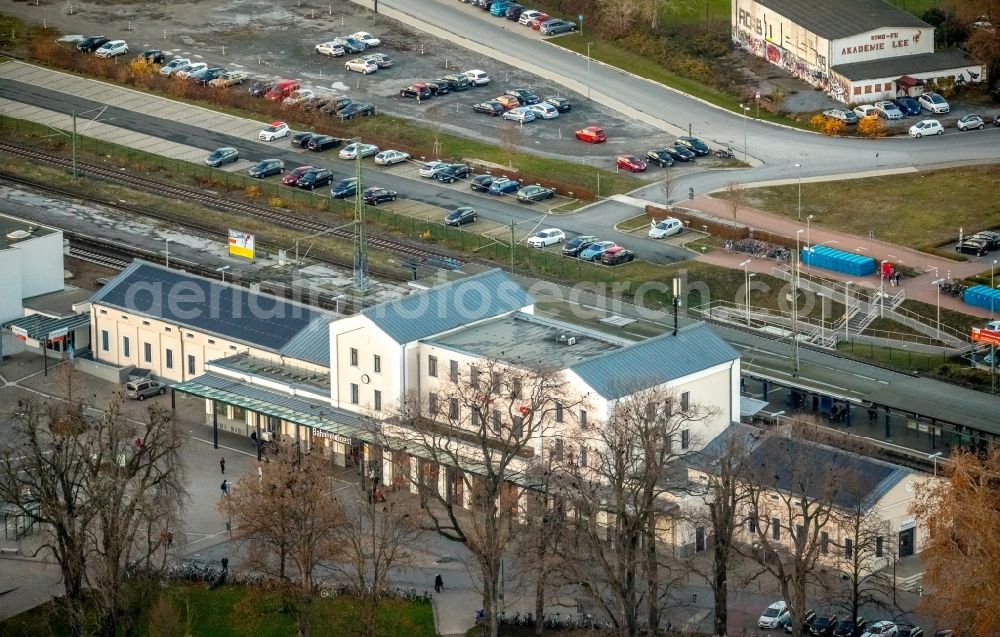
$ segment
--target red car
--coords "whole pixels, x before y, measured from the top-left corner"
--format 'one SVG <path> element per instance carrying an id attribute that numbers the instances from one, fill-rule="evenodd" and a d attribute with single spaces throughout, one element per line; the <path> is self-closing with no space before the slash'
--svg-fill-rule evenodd
<path id="1" fill-rule="evenodd" d="M 540 27 L 542 23 L 548 20 L 552 19 L 552 17 L 548 15 L 543 13 L 533 18 L 529 24 L 531 28 L 537 31 L 540 31 Z"/>
<path id="2" fill-rule="evenodd" d="M 630 155 L 617 156 L 617 168 L 626 170 L 632 172 L 643 172 L 647 170 L 647 165 L 645 161 L 641 160 L 634 156 Z"/>
<path id="3" fill-rule="evenodd" d="M 295 186 L 302 175 L 316 168 L 312 166 L 301 166 L 285 174 L 282 179 L 283 184 L 291 186 Z"/>
<path id="4" fill-rule="evenodd" d="M 589 143 L 599 143 L 607 141 L 607 136 L 603 129 L 597 126 L 590 126 L 583 129 L 575 131 L 575 136 L 578 140 Z"/>

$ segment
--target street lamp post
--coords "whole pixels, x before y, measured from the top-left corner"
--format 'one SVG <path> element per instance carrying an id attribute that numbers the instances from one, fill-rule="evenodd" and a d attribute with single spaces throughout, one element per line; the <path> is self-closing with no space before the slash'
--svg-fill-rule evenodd
<path id="1" fill-rule="evenodd" d="M 223 265 L 215 270 L 221 273 L 221 279 L 222 283 L 225 283 L 225 272 L 232 266 L 228 265 Z"/>
<path id="2" fill-rule="evenodd" d="M 850 304 L 849 287 L 854 281 L 845 281 L 845 310 L 844 314 L 845 318 L 845 341 L 849 340 L 849 312 Z"/>
<path id="3" fill-rule="evenodd" d="M 889 262 L 883 259 L 880 263 L 880 277 L 879 300 L 880 319 L 884 317 L 884 300 L 885 292 L 884 288 L 885 284 L 885 265 Z"/>
<path id="4" fill-rule="evenodd" d="M 825 341 L 825 306 L 826 296 L 821 292 L 816 294 L 821 298 L 821 341 Z"/>
<path id="5" fill-rule="evenodd" d="M 940 317 L 940 285 L 945 282 L 945 279 L 938 279 L 930 283 L 936 286 L 937 294 L 936 293 L 937 329 L 937 338 L 940 339 L 940 328 L 941 324 Z"/>
<path id="6" fill-rule="evenodd" d="M 169 268 L 169 243 L 170 239 L 169 238 L 165 238 L 165 267 Z"/>
<path id="7" fill-rule="evenodd" d="M 749 328 L 751 324 L 750 319 L 750 277 L 755 275 L 755 273 L 749 273 L 748 266 L 752 259 L 748 259 L 738 265 L 744 269 L 745 275 L 745 296 L 746 318 L 746 324 Z"/>
<path id="8" fill-rule="evenodd" d="M 807 215 L 807 227 L 806 231 L 807 237 L 806 239 L 807 247 L 811 246 L 811 221 L 814 217 L 814 215 Z"/>
<path id="9" fill-rule="evenodd" d="M 995 289 L 994 278 L 995 270 L 998 260 L 994 259 L 991 265 L 991 282 L 990 286 L 991 290 Z M 993 302 L 991 296 L 991 319 L 995 318 L 994 317 L 994 311 Z"/>
<path id="10" fill-rule="evenodd" d="M 590 101 L 591 97 L 591 48 L 594 42 L 588 42 L 587 45 L 587 99 Z"/>
<path id="11" fill-rule="evenodd" d="M 799 229 L 796 233 L 796 251 L 794 263 L 792 301 L 792 342 L 791 340 L 793 359 L 793 376 L 797 376 L 799 369 L 799 356 L 797 326 L 798 314 L 797 303 L 800 280 L 801 258 L 799 248 L 801 234 L 805 230 Z"/>
<path id="12" fill-rule="evenodd" d="M 801 204 L 802 203 L 801 196 L 801 166 L 800 162 L 793 165 L 798 169 L 798 188 L 797 215 L 798 221 L 801 221 L 801 211 L 802 213 Z"/>
<path id="13" fill-rule="evenodd" d="M 740 107 L 743 112 L 744 118 L 744 163 L 748 163 L 747 159 L 748 155 L 747 148 L 747 121 L 749 117 L 748 113 L 751 107 L 745 105 L 741 103 Z"/>

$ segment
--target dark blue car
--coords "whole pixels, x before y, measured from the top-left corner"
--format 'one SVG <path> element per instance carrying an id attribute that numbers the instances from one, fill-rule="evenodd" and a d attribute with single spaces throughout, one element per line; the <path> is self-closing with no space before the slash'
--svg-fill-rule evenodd
<path id="1" fill-rule="evenodd" d="M 512 180 L 507 178 L 502 177 L 500 178 L 494 179 L 489 188 L 489 194 L 502 195 L 509 194 L 517 191 L 520 187 L 520 182 L 516 180 Z"/>
<path id="2" fill-rule="evenodd" d="M 893 101 L 905 116 L 920 115 L 921 109 L 916 99 L 904 96 L 898 98 Z"/>

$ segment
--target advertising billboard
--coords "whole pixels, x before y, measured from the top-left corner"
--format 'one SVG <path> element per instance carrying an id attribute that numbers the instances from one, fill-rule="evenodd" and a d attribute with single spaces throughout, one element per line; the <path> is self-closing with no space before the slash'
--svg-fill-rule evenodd
<path id="1" fill-rule="evenodd" d="M 238 256 L 250 259 L 254 259 L 254 251 L 255 239 L 254 235 L 230 229 L 228 241 L 230 255 Z"/>

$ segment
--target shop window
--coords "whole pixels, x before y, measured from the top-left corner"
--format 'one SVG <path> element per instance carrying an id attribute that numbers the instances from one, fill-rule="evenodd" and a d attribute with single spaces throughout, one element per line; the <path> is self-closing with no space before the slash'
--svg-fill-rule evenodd
<path id="1" fill-rule="evenodd" d="M 382 411 L 382 396 L 380 390 L 374 390 L 374 394 L 373 407 L 375 411 Z"/>
<path id="2" fill-rule="evenodd" d="M 101 330 L 101 337 L 102 351 L 110 351 L 110 336 L 108 330 Z"/>
<path id="3" fill-rule="evenodd" d="M 381 359 L 380 355 L 374 355 L 373 360 L 373 369 L 375 373 L 381 373 Z"/>
<path id="4" fill-rule="evenodd" d="M 148 363 L 152 363 L 152 345 L 149 343 L 143 343 L 143 354 L 144 362 Z"/>
<path id="5" fill-rule="evenodd" d="M 165 367 L 168 369 L 173 369 L 173 353 L 171 349 L 165 349 Z"/>
<path id="6" fill-rule="evenodd" d="M 354 367 L 358 367 L 358 350 L 355 348 L 350 348 L 350 355 L 349 353 L 350 358 L 349 362 L 350 366 Z"/>
<path id="7" fill-rule="evenodd" d="M 351 404 L 355 405 L 359 404 L 359 387 L 356 383 L 351 383 L 350 388 L 350 398 Z"/>
<path id="8" fill-rule="evenodd" d="M 437 377 L 437 357 L 428 355 L 428 376 L 433 377 Z"/>
<path id="9" fill-rule="evenodd" d="M 123 357 L 128 358 L 130 355 L 130 341 L 129 337 L 125 336 L 123 338 L 122 349 Z"/>

